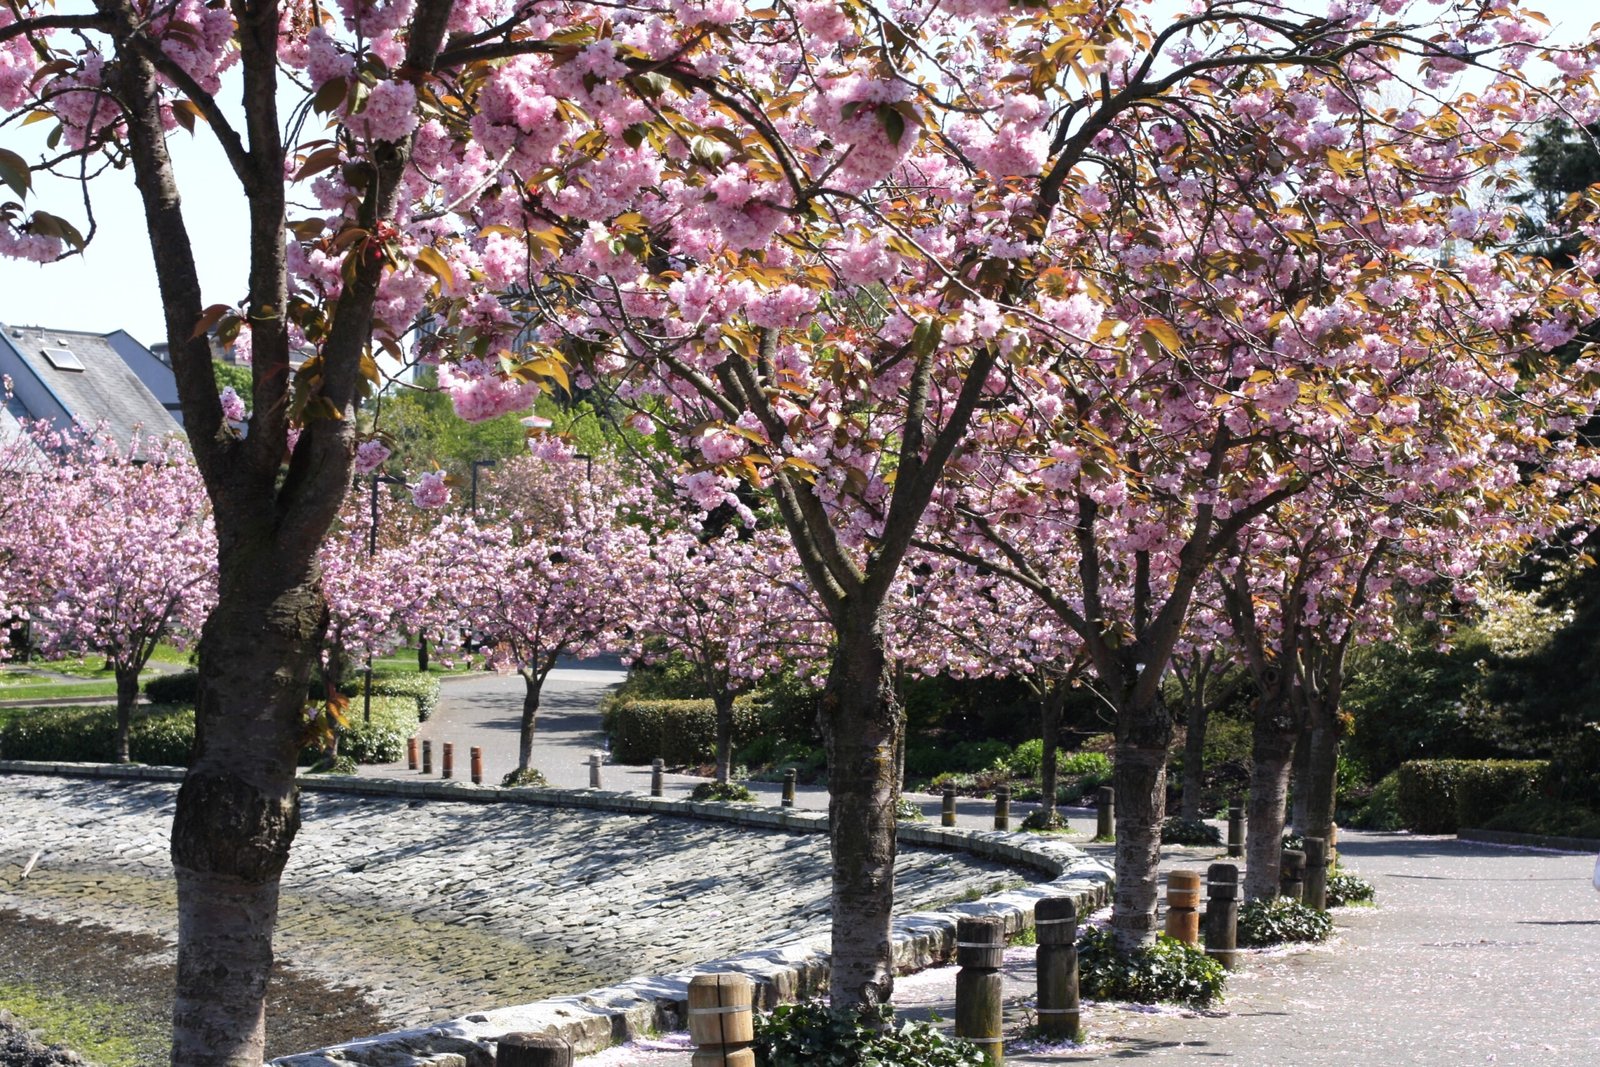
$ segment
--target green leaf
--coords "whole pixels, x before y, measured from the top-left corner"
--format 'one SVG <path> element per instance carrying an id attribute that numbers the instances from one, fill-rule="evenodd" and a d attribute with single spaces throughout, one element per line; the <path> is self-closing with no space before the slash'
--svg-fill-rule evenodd
<path id="1" fill-rule="evenodd" d="M 8 150 L 0 149 L 0 180 L 13 189 L 19 197 L 25 198 L 31 190 L 31 169 L 22 156 Z"/>

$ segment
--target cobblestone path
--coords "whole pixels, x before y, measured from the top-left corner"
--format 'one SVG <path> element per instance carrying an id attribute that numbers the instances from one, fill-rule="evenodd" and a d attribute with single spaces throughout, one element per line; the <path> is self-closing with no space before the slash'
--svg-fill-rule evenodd
<path id="1" fill-rule="evenodd" d="M 409 1025 L 670 970 L 745 949 L 783 944 L 817 932 L 828 911 L 827 842 L 824 835 L 763 832 L 689 820 L 522 806 L 457 804 L 305 794 L 302 827 L 283 881 L 282 911 L 276 944 L 280 958 L 331 985 L 357 986 L 394 1024 Z M 167 839 L 177 787 L 166 783 L 100 782 L 0 775 L 0 909 L 58 922 L 89 921 L 123 931 L 174 936 L 175 906 Z M 1022 880 L 1012 869 L 940 850 L 901 848 L 896 897 L 904 912 Z M 39 848 L 46 851 L 25 881 L 20 870 Z"/>

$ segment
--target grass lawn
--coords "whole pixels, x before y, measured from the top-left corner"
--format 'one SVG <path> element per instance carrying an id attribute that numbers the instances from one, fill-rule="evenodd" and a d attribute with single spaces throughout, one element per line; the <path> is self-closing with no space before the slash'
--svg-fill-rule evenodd
<path id="1" fill-rule="evenodd" d="M 97 697 L 116 697 L 115 680 L 52 683 L 29 679 L 23 684 L 13 684 L 9 678 L 6 684 L 0 688 L 0 700 L 44 700 L 60 698 Z"/>
<path id="2" fill-rule="evenodd" d="M 418 673 L 416 651 L 414 647 L 404 647 L 387 656 L 373 658 L 373 670 L 395 673 Z M 454 666 L 446 666 L 439 653 L 430 648 L 430 666 L 429 673 L 444 674 L 455 674 L 464 673 L 471 670 L 472 666 L 461 659 L 456 660 Z M 355 664 L 352 669 L 354 673 L 359 673 L 362 668 L 362 664 Z"/>

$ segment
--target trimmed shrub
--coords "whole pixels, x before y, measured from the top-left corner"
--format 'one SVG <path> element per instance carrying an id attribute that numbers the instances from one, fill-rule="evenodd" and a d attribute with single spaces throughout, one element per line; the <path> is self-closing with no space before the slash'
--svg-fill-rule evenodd
<path id="1" fill-rule="evenodd" d="M 754 1024 L 756 1063 L 762 1067 L 927 1067 L 981 1067 L 986 1061 L 975 1045 L 961 1039 L 946 1036 L 928 1023 L 910 1022 L 893 1025 L 893 1008 L 888 1005 L 861 1009 L 832 1009 L 822 1002 L 814 1001 L 791 1005 L 780 1005 L 770 1013 L 758 1013 Z M 879 1031 L 887 1023 L 890 1029 Z"/>
<path id="2" fill-rule="evenodd" d="M 712 700 L 624 700 L 610 704 L 604 711 L 604 727 L 610 739 L 612 758 L 622 764 L 647 764 L 658 757 L 673 765 L 699 764 L 714 758 L 716 741 L 716 712 Z M 762 731 L 762 717 L 758 708 L 745 698 L 734 704 L 732 740 L 735 749 L 747 743 Z"/>
<path id="3" fill-rule="evenodd" d="M 408 673 L 375 673 L 372 684 L 373 697 L 404 697 L 415 702 L 417 722 L 426 721 L 437 710 L 440 694 L 440 679 L 431 674 Z M 364 678 L 360 672 L 356 672 L 341 685 L 341 692 L 357 704 L 364 693 Z M 321 699 L 322 691 L 313 684 L 312 699 Z"/>
<path id="4" fill-rule="evenodd" d="M 1238 945 L 1256 947 L 1295 942 L 1322 942 L 1332 935 L 1333 923 L 1326 913 L 1289 898 L 1277 898 L 1270 900 L 1251 900 L 1240 908 L 1237 926 Z"/>
<path id="5" fill-rule="evenodd" d="M 1166 818 L 1162 824 L 1160 840 L 1162 844 L 1190 845 L 1197 846 L 1218 845 L 1222 843 L 1221 830 L 1201 820 L 1186 820 L 1175 816 Z"/>
<path id="6" fill-rule="evenodd" d="M 116 714 L 114 707 L 40 708 L 13 716 L 0 731 L 0 754 L 9 759 L 70 762 L 107 762 L 115 758 Z M 130 731 L 130 759 L 140 764 L 186 766 L 193 745 L 194 721 L 192 709 L 153 706 L 133 709 Z"/>
<path id="7" fill-rule="evenodd" d="M 198 700 L 198 671 L 186 670 L 172 673 L 152 673 L 143 683 L 143 692 L 153 705 L 195 705 Z"/>
<path id="8" fill-rule="evenodd" d="M 757 799 L 754 793 L 744 785 L 736 782 L 722 783 L 704 782 L 695 786 L 690 795 L 690 800 L 698 802 L 713 802 L 746 803 L 753 802 Z"/>
<path id="9" fill-rule="evenodd" d="M 1491 820 L 1498 811 L 1537 796 L 1542 779 L 1548 768 L 1548 761 L 1528 760 L 1421 760 L 1404 763 L 1399 769 L 1398 788 L 1399 815 L 1405 828 L 1424 833 L 1454 833 L 1462 825 L 1480 825 Z"/>
<path id="10" fill-rule="evenodd" d="M 1372 902 L 1375 897 L 1375 887 L 1368 881 L 1352 872 L 1336 868 L 1328 877 L 1326 885 L 1326 901 L 1329 908 L 1348 906 L 1352 904 Z"/>
<path id="11" fill-rule="evenodd" d="M 418 724 L 416 700 L 409 696 L 373 696 L 371 723 L 364 722 L 362 708 L 355 701 L 346 711 L 348 722 L 340 737 L 339 752 L 360 764 L 396 763 L 404 756 L 406 742 L 415 732 Z M 308 749 L 301 759 L 316 760 L 321 754 Z"/>
<path id="12" fill-rule="evenodd" d="M 1201 947 L 1189 946 L 1162 933 L 1153 944 L 1127 955 L 1117 950 L 1111 929 L 1091 926 L 1084 929 L 1077 943 L 1082 996 L 1096 1001 L 1126 1001 L 1136 1003 L 1175 1002 L 1200 1007 L 1209 1006 L 1221 998 L 1227 974 L 1219 963 L 1207 955 Z"/>

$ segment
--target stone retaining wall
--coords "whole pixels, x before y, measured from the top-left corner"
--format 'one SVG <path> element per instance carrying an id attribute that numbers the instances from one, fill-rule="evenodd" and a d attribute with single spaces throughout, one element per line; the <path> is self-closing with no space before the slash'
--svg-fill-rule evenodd
<path id="1" fill-rule="evenodd" d="M 433 1026 L 393 1032 L 273 1061 L 280 1067 L 331 1067 L 354 1064 L 380 1067 L 492 1067 L 495 1042 L 503 1034 L 520 1030 L 562 1035 L 582 1055 L 657 1029 L 680 1029 L 689 978 L 698 973 L 733 970 L 750 975 L 758 984 L 758 1002 L 764 1006 L 826 993 L 828 977 L 827 932 L 824 927 L 800 943 L 706 962 L 686 972 L 636 979 L 585 993 L 475 1014 Z M 904 823 L 897 830 L 901 843 L 950 849 L 1042 872 L 1052 880 L 936 911 L 898 917 L 894 924 L 895 962 L 904 974 L 951 958 L 956 919 L 964 914 L 1001 916 L 1010 934 L 1032 925 L 1034 903 L 1046 896 L 1071 896 L 1085 915 L 1110 900 L 1111 871 L 1073 846 L 1043 836 Z M 607 791 L 477 786 L 458 781 L 403 781 L 319 775 L 300 779 L 306 791 L 462 802 L 523 804 L 682 817 L 794 832 L 826 833 L 826 813 L 738 804 L 694 802 Z M 0 773 L 180 781 L 184 772 L 178 768 L 0 761 Z"/>

